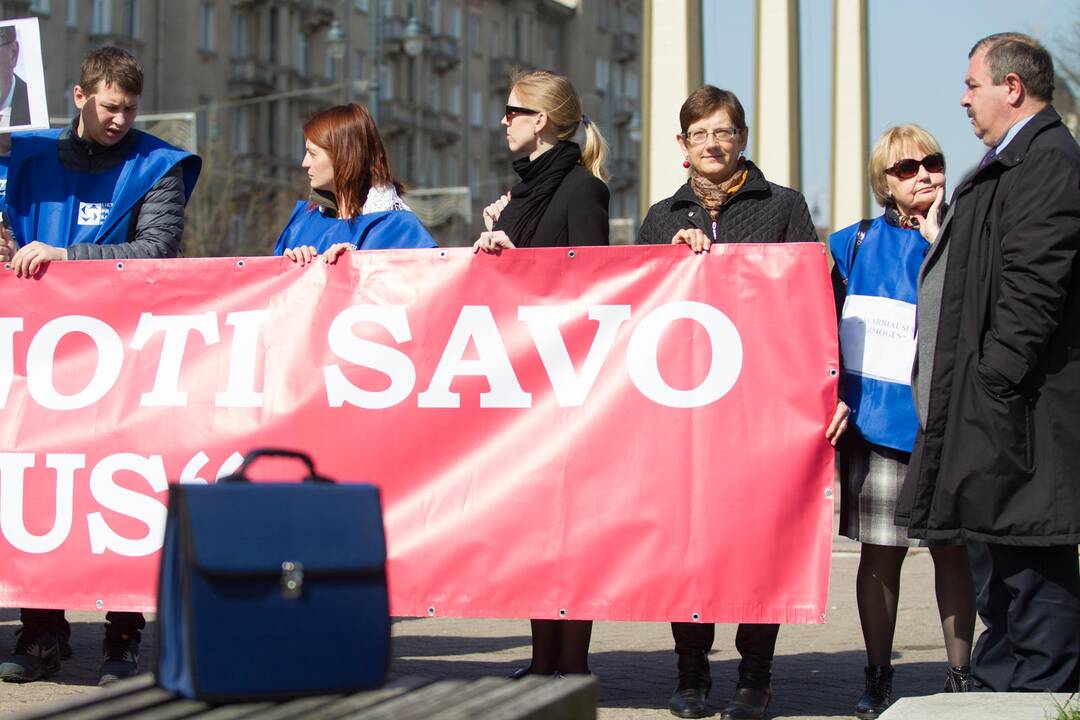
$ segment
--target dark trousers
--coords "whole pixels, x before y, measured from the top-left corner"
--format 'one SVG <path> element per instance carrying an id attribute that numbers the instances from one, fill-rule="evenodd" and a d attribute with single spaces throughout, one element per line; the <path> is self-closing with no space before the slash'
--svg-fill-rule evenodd
<path id="1" fill-rule="evenodd" d="M 66 638 L 70 638 L 70 626 L 64 615 L 64 610 L 50 609 L 38 609 L 22 608 L 20 612 L 20 620 L 24 626 L 47 629 L 52 631 Z M 146 623 L 143 614 L 134 612 L 107 612 L 106 617 L 106 637 L 115 638 L 121 635 L 133 635 L 139 639 Z"/>
<path id="2" fill-rule="evenodd" d="M 777 624 L 743 624 L 738 625 L 735 642 L 736 648 L 741 657 L 739 668 L 740 684 L 748 686 L 763 686 L 769 683 L 771 676 L 771 668 L 779 628 Z M 698 652 L 708 653 L 712 647 L 715 635 L 715 626 L 711 624 L 673 622 L 671 623 L 676 654 L 686 654 Z"/>
<path id="3" fill-rule="evenodd" d="M 1024 547 L 970 542 L 968 550 L 975 586 L 978 613 L 986 628 L 978 639 L 973 652 L 972 669 L 974 679 L 986 689 L 1000 691 L 1076 692 L 1080 683 L 1080 571 L 1076 546 Z"/>

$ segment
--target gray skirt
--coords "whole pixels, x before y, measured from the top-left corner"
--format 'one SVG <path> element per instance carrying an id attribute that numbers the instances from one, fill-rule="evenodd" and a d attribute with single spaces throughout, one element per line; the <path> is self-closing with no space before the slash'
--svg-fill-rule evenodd
<path id="1" fill-rule="evenodd" d="M 841 506 L 839 530 L 842 535 L 861 542 L 884 546 L 917 547 L 948 543 L 910 539 L 905 528 L 895 524 L 894 516 L 898 497 L 906 475 L 910 454 L 905 452 L 870 444 L 849 429 L 839 446 L 839 463 L 841 494 Z"/>

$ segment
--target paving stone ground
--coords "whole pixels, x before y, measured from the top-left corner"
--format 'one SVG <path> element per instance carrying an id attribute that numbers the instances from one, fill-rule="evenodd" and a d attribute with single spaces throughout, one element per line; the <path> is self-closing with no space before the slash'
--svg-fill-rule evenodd
<path id="1" fill-rule="evenodd" d="M 857 545 L 838 538 L 834 546 L 827 621 L 824 625 L 783 627 L 780 633 L 774 669 L 774 699 L 769 711 L 773 718 L 820 718 L 847 717 L 862 688 L 862 670 L 865 660 L 854 595 L 855 574 L 858 562 Z M 395 622 L 393 673 L 443 678 L 503 677 L 529 661 L 529 626 L 526 620 L 475 620 L 427 618 Z M 670 631 L 666 624 L 602 622 L 595 627 L 591 649 L 591 665 L 600 680 L 600 720 L 671 718 L 665 706 L 676 681 Z M 922 695 L 940 692 L 944 676 L 945 658 L 933 592 L 933 565 L 927 551 L 912 551 L 905 562 L 894 657 L 898 696 Z M 47 681 L 20 685 L 0 683 L 0 716 L 73 694 L 94 692 L 104 617 L 102 613 L 72 613 L 74 658 L 65 662 L 60 673 Z M 709 704 L 715 713 L 733 690 L 738 658 L 733 647 L 735 625 L 720 625 L 711 659 L 714 685 Z M 0 643 L 7 643 L 17 625 L 17 610 L 0 609 Z M 143 641 L 143 670 L 150 669 L 155 654 L 152 623 Z"/>

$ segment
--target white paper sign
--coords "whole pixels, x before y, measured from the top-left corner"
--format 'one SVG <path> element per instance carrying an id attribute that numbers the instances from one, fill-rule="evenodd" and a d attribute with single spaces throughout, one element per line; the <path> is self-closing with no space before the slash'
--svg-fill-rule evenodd
<path id="1" fill-rule="evenodd" d="M 846 372 L 895 383 L 909 384 L 916 348 L 915 336 L 916 308 L 914 304 L 893 299 L 873 296 L 849 295 L 845 300 L 839 330 L 839 337 L 843 363 Z"/>
<path id="2" fill-rule="evenodd" d="M 0 133 L 8 133 L 13 131 L 49 128 L 49 122 L 38 18 L 0 20 Z"/>

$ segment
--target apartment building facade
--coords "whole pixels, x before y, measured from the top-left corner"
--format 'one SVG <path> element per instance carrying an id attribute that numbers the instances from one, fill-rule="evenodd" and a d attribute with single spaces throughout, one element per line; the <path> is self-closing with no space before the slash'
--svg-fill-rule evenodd
<path id="1" fill-rule="evenodd" d="M 319 108 L 339 102 L 359 101 L 373 109 L 396 172 L 414 192 L 408 197 L 442 245 L 470 244 L 481 228 L 481 209 L 513 185 L 515 178 L 500 121 L 512 70 L 545 67 L 568 75 L 576 85 L 587 114 L 598 124 L 610 144 L 611 217 L 621 219 L 625 241 L 638 216 L 641 1 L 637 0 L 184 0 L 0 0 L 4 17 L 39 17 L 51 117 L 62 118 L 75 114 L 71 94 L 83 54 L 105 43 L 125 47 L 141 59 L 147 77 L 140 113 L 194 113 L 196 143 L 207 164 L 188 217 L 200 237 L 193 254 L 229 254 L 268 251 L 294 200 L 306 193 L 301 163 L 303 121 Z"/>

